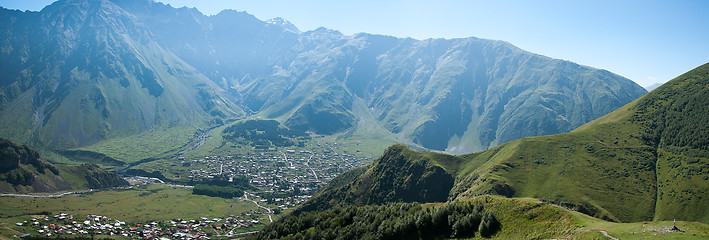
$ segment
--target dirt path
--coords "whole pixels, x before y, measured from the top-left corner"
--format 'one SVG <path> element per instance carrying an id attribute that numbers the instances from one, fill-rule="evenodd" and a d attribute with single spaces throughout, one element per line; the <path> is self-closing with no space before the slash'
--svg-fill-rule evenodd
<path id="1" fill-rule="evenodd" d="M 601 233 L 605 236 L 613 240 L 619 240 L 619 239 L 608 234 L 608 232 L 604 230 L 596 229 L 587 229 L 589 230 L 584 230 L 580 232 L 572 233 L 571 233 L 563 238 L 557 239 L 549 239 L 552 240 L 567 240 L 571 238 L 573 236 L 578 234 L 578 235 L 593 231 L 597 231 Z"/>
<path id="2" fill-rule="evenodd" d="M 14 197 L 35 198 L 42 198 L 57 197 L 61 197 L 67 195 L 85 193 L 94 191 L 93 189 L 90 189 L 86 190 L 74 191 L 55 193 L 46 193 L 24 194 L 14 194 L 6 193 L 0 194 L 0 197 Z"/>

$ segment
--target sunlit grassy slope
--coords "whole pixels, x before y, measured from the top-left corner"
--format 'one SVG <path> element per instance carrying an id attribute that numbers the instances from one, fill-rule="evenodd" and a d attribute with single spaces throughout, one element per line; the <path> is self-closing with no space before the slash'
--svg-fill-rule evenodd
<path id="1" fill-rule="evenodd" d="M 709 191 L 709 126 L 709 97 L 709 65 L 705 64 L 671 81 L 640 99 L 614 112 L 585 125 L 570 133 L 521 139 L 469 157 L 472 162 L 487 162 L 482 166 L 459 178 L 453 191 L 455 195 L 470 196 L 486 193 L 539 198 L 571 207 L 586 213 L 611 220 L 625 221 L 664 220 L 677 219 L 693 221 L 709 222 L 709 200 L 706 196 Z"/>
<path id="2" fill-rule="evenodd" d="M 560 239 L 566 237 L 570 239 L 611 239 L 604 236 L 600 231 L 605 231 L 611 236 L 621 239 L 704 239 L 709 237 L 709 225 L 702 223 L 677 221 L 676 225 L 681 231 L 670 232 L 666 230 L 673 226 L 673 221 L 654 221 L 630 223 L 615 223 L 596 218 L 552 204 L 548 204 L 533 198 L 506 198 L 488 195 L 475 197 L 468 200 L 483 202 L 486 208 L 493 210 L 502 225 L 501 231 L 491 238 L 496 239 Z M 468 201 L 464 197 L 461 201 Z"/>
<path id="3" fill-rule="evenodd" d="M 97 152 L 101 153 L 121 161 L 129 163 L 148 158 L 159 157 L 163 157 L 169 154 L 173 153 L 196 137 L 198 128 L 193 126 L 188 126 L 183 126 L 167 127 L 152 129 L 137 135 L 107 140 L 89 146 L 78 148 L 81 150 Z"/>

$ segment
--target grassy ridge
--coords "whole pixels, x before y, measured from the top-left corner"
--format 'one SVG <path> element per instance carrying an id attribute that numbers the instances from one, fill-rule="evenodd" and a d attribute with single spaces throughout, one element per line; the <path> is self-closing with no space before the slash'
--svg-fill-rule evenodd
<path id="1" fill-rule="evenodd" d="M 601 141 L 593 136 L 581 133 L 571 133 L 558 135 L 523 139 L 513 144 L 503 145 L 484 167 L 478 169 L 468 176 L 460 179 L 455 189 L 463 196 L 472 196 L 480 194 L 498 194 L 508 196 L 522 196 L 538 198 L 561 204 L 569 204 L 576 209 L 595 216 L 611 220 L 636 221 L 651 219 L 654 206 L 655 190 L 655 176 L 652 149 L 638 145 L 639 141 L 631 139 L 615 139 L 611 142 Z"/>
<path id="2" fill-rule="evenodd" d="M 390 202 L 444 202 L 448 197 L 448 193 L 453 184 L 453 176 L 450 169 L 445 169 L 440 166 L 453 166 L 452 162 L 456 161 L 458 157 L 441 154 L 415 151 L 402 144 L 395 144 L 386 150 L 383 155 L 368 168 L 358 168 L 349 173 L 343 174 L 318 192 L 297 211 L 302 212 L 327 209 L 334 206 L 352 204 L 356 205 L 379 204 Z"/>
<path id="3" fill-rule="evenodd" d="M 510 199 L 497 196 L 481 196 L 468 199 L 463 197 L 460 201 L 470 201 L 476 203 L 482 203 L 485 207 L 493 211 L 501 224 L 501 231 L 492 237 L 498 239 L 543 239 L 558 238 L 567 235 L 580 226 L 573 216 L 569 214 L 561 208 L 548 204 L 544 204 L 532 199 Z M 480 238 L 479 235 L 476 239 Z"/>
<path id="4" fill-rule="evenodd" d="M 709 224 L 709 210 L 705 207 L 709 205 L 709 157 L 709 92 L 709 64 L 705 64 L 659 87 L 638 104 L 638 112 L 634 117 L 634 121 L 645 126 L 643 137 L 648 143 L 657 146 L 658 197 L 655 218 L 667 220 L 686 216 Z"/>

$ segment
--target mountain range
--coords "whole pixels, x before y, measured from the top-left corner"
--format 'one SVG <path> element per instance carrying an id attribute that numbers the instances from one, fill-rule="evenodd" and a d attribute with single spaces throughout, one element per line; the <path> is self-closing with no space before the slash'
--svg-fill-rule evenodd
<path id="1" fill-rule="evenodd" d="M 260 20 L 244 12 L 227 10 L 209 17 L 192 8 L 177 8 L 147 0 L 60 0 L 37 12 L 0 9 L 0 122 L 0 136 L 43 149 L 73 149 L 138 135 L 158 129 L 188 129 L 193 132 L 252 116 L 277 120 L 288 128 L 344 138 L 357 136 L 405 143 L 418 148 L 456 153 L 467 153 L 486 149 L 523 137 L 555 134 L 569 131 L 618 108 L 645 94 L 646 90 L 629 80 L 613 73 L 524 51 L 506 42 L 476 38 L 419 40 L 361 33 L 349 36 L 324 28 L 303 32 L 284 19 Z M 140 146 L 123 151 L 140 151 Z M 183 145 L 165 140 L 164 144 Z"/>
<path id="2" fill-rule="evenodd" d="M 610 221 L 631 222 L 658 220 L 679 220 L 709 223 L 709 147 L 709 99 L 709 62 L 672 80 L 637 100 L 615 111 L 582 126 L 569 133 L 524 138 L 506 143 L 485 151 L 458 156 L 413 150 L 402 144 L 393 145 L 373 164 L 353 170 L 336 178 L 294 213 L 329 209 L 336 206 L 379 204 L 394 202 L 439 202 L 470 199 L 480 195 L 499 195 L 507 197 L 533 198 L 565 207 L 592 216 Z"/>

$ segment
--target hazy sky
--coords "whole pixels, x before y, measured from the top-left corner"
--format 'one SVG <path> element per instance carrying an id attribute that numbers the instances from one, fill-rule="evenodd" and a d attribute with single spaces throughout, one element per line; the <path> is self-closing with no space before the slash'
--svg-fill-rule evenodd
<path id="1" fill-rule="evenodd" d="M 262 20 L 279 17 L 290 21 L 303 31 L 313 30 L 321 26 L 339 31 L 347 35 L 363 32 L 421 39 L 430 38 L 458 38 L 471 36 L 507 41 L 525 50 L 555 58 L 565 59 L 584 65 L 605 69 L 631 79 L 643 86 L 666 81 L 709 61 L 709 1 L 701 0 L 692 1 L 676 0 L 668 1 L 602 0 L 584 1 L 550 0 L 523 1 L 499 0 L 480 1 L 470 0 L 440 1 L 369 0 L 349 1 L 314 0 L 158 0 L 176 7 L 195 7 L 207 15 L 213 15 L 224 9 L 231 9 L 247 12 Z M 0 0 L 0 5 L 7 8 L 38 11 L 53 0 Z"/>

